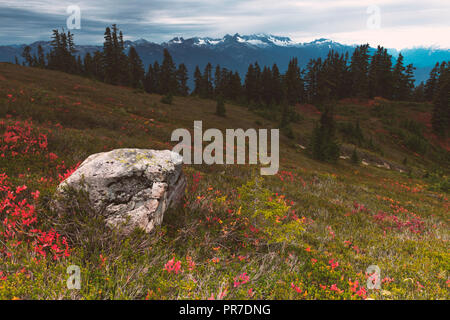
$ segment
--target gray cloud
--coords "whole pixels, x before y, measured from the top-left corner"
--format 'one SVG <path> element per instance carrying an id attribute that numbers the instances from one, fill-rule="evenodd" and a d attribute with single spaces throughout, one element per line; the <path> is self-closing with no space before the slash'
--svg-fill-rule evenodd
<path id="1" fill-rule="evenodd" d="M 68 16 L 66 12 L 67 5 L 78 4 L 82 11 L 82 29 L 74 31 L 77 43 L 88 44 L 101 43 L 105 26 L 116 22 L 128 39 L 144 38 L 157 42 L 165 41 L 175 36 L 222 36 L 226 33 L 271 33 L 290 36 L 298 40 L 322 37 L 334 37 L 348 43 L 363 42 L 368 35 L 366 24 L 368 17 L 366 10 L 369 5 L 376 3 L 381 9 L 382 28 L 376 33 L 369 33 L 375 42 L 406 43 L 404 28 L 408 28 L 417 35 L 408 40 L 412 44 L 425 44 L 431 40 L 440 40 L 435 33 L 449 30 L 450 5 L 449 1 L 427 0 L 399 0 L 395 1 L 381 0 L 344 0 L 340 1 L 332 0 L 204 0 L 132 0 L 114 1 L 98 0 L 64 1 L 37 0 L 20 2 L 8 0 L 0 0 L 0 44 L 25 43 L 35 40 L 48 40 L 52 29 L 64 27 Z M 450 46 L 447 34 L 442 34 L 442 41 L 435 43 L 444 46 Z M 434 30 L 430 38 L 426 35 Z M 423 39 L 417 37 L 422 34 Z M 394 37 L 399 37 L 399 42 Z"/>

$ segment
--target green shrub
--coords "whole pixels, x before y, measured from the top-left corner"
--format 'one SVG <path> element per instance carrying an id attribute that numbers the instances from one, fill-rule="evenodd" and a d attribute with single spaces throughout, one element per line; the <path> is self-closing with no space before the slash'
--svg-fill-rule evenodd
<path id="1" fill-rule="evenodd" d="M 289 215 L 289 207 L 283 197 L 278 197 L 269 190 L 261 186 L 262 180 L 255 179 L 237 189 L 240 195 L 240 210 L 243 216 L 247 217 L 254 227 L 260 231 L 264 240 L 269 244 L 274 243 L 278 243 L 297 244 L 299 237 L 304 230 L 303 221 L 295 218 Z"/>

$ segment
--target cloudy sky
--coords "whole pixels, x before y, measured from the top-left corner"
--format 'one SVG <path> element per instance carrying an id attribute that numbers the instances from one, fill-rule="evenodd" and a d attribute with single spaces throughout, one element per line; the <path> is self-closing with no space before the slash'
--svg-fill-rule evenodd
<path id="1" fill-rule="evenodd" d="M 450 0 L 258 0 L 85 0 L 81 1 L 21 0 L 0 0 L 0 45 L 28 43 L 38 40 L 48 40 L 52 29 L 66 27 L 67 13 L 68 6 L 77 5 L 81 11 L 81 30 L 73 30 L 77 44 L 101 44 L 105 25 L 117 23 L 127 39 L 134 40 L 141 38 L 156 42 L 166 41 L 176 36 L 190 37 L 195 36 L 221 37 L 226 34 L 243 34 L 266 33 L 290 37 L 299 42 L 310 41 L 322 37 L 348 44 L 369 43 L 374 46 L 380 44 L 386 47 L 401 49 L 406 47 L 421 46 L 435 46 L 450 49 Z"/>

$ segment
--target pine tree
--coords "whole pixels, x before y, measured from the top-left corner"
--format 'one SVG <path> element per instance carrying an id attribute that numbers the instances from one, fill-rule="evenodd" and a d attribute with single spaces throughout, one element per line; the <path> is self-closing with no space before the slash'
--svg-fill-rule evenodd
<path id="1" fill-rule="evenodd" d="M 213 81 L 212 76 L 212 67 L 211 63 L 208 63 L 205 67 L 202 78 L 202 89 L 201 96 L 204 98 L 212 98 L 214 93 Z"/>
<path id="2" fill-rule="evenodd" d="M 105 77 L 104 60 L 104 56 L 102 52 L 98 51 L 97 50 L 94 54 L 93 59 L 93 65 L 92 69 L 94 77 L 99 80 L 104 81 Z"/>
<path id="3" fill-rule="evenodd" d="M 183 63 L 179 65 L 177 72 L 178 90 L 178 94 L 182 96 L 187 96 L 189 93 L 189 87 L 187 86 L 188 76 L 188 71 L 185 65 Z"/>
<path id="4" fill-rule="evenodd" d="M 214 82 L 214 95 L 218 97 L 219 96 L 223 96 L 224 94 L 224 81 L 225 79 L 221 76 L 223 76 L 222 71 L 220 67 L 220 65 L 217 65 L 215 69 Z"/>
<path id="5" fill-rule="evenodd" d="M 273 101 L 275 88 L 273 87 L 272 72 L 270 68 L 266 67 L 265 66 L 261 75 L 261 84 L 262 100 L 266 107 L 267 107 L 271 106 Z"/>
<path id="6" fill-rule="evenodd" d="M 103 79 L 106 83 L 117 84 L 115 72 L 116 73 L 115 67 L 117 62 L 115 58 L 114 47 L 112 39 L 111 31 L 110 27 L 106 27 L 104 35 L 103 52 L 103 63 L 104 79 Z"/>
<path id="7" fill-rule="evenodd" d="M 286 96 L 286 100 L 288 104 L 293 106 L 298 103 L 302 101 L 304 94 L 304 86 L 302 77 L 300 69 L 298 65 L 298 58 L 293 58 L 290 62 L 287 70 L 283 78 L 283 84 Z"/>
<path id="8" fill-rule="evenodd" d="M 427 101 L 433 101 L 434 98 L 437 90 L 437 83 L 439 76 L 440 65 L 438 62 L 432 70 L 431 70 L 429 78 L 426 82 L 424 90 L 425 97 Z"/>
<path id="9" fill-rule="evenodd" d="M 162 94 L 161 85 L 161 68 L 160 64 L 156 61 L 155 60 L 153 67 L 153 77 L 154 93 Z"/>
<path id="10" fill-rule="evenodd" d="M 231 77 L 230 86 L 229 91 L 230 89 L 230 92 L 228 96 L 229 99 L 233 99 L 234 101 L 238 101 L 242 98 L 243 92 L 242 83 L 241 78 L 238 72 L 236 72 L 233 74 L 230 70 Z"/>
<path id="11" fill-rule="evenodd" d="M 312 150 L 313 156 L 316 160 L 330 162 L 335 162 L 339 157 L 340 149 L 335 138 L 335 126 L 332 109 L 331 107 L 327 107 L 325 111 L 322 115 L 320 121 L 320 125 L 315 127 L 313 131 L 312 140 Z"/>
<path id="12" fill-rule="evenodd" d="M 275 104 L 276 105 L 280 105 L 284 97 L 284 94 L 282 84 L 281 74 L 280 74 L 278 66 L 275 63 L 272 67 L 271 85 L 272 91 L 272 97 Z"/>
<path id="13" fill-rule="evenodd" d="M 305 83 L 306 93 L 306 98 L 308 102 L 312 103 L 317 102 L 319 94 L 318 92 L 319 74 L 321 67 L 321 58 L 317 59 L 311 59 L 308 63 L 306 67 Z"/>
<path id="14" fill-rule="evenodd" d="M 116 24 L 111 25 L 113 26 L 105 28 L 103 48 L 103 65 L 104 81 L 111 84 L 118 85 L 129 85 L 131 81 L 131 71 L 128 57 L 125 52 L 123 37 L 122 32 L 118 29 Z"/>
<path id="15" fill-rule="evenodd" d="M 46 67 L 45 56 L 44 58 L 44 53 L 43 49 L 41 45 L 38 45 L 38 59 L 37 64 L 40 68 L 44 68 Z"/>
<path id="16" fill-rule="evenodd" d="M 327 56 L 323 63 L 317 65 L 317 91 L 315 99 L 316 102 L 321 103 L 337 100 L 346 96 L 346 93 L 348 89 L 343 86 L 346 82 L 348 70 L 346 56 L 340 55 L 332 49 Z"/>
<path id="17" fill-rule="evenodd" d="M 147 93 L 160 93 L 159 87 L 160 67 L 159 63 L 156 60 L 153 65 L 149 65 L 149 67 L 144 80 L 144 87 Z"/>
<path id="18" fill-rule="evenodd" d="M 380 46 L 378 46 L 377 51 L 372 57 L 369 69 L 368 77 L 369 85 L 369 97 L 380 96 L 386 98 L 391 98 L 392 94 L 392 85 L 393 87 L 392 78 L 392 56 L 387 53 L 387 50 Z"/>
<path id="19" fill-rule="evenodd" d="M 403 64 L 404 58 L 401 52 L 398 57 L 397 62 L 392 73 L 393 81 L 393 93 L 392 98 L 396 100 L 407 100 L 410 98 L 414 84 L 414 75 L 413 77 L 414 68 L 411 64 L 406 67 L 405 68 Z"/>
<path id="20" fill-rule="evenodd" d="M 161 94 L 171 94 L 173 95 L 177 93 L 178 88 L 178 84 L 176 76 L 176 67 L 171 55 L 167 49 L 164 49 L 163 57 L 163 61 L 161 67 L 161 71 L 159 79 L 160 83 L 160 90 Z"/>
<path id="21" fill-rule="evenodd" d="M 128 58 L 130 71 L 129 70 L 130 76 L 130 85 L 135 88 L 142 87 L 145 73 L 142 61 L 139 56 L 135 48 L 131 46 L 128 54 Z"/>
<path id="22" fill-rule="evenodd" d="M 155 91 L 154 80 L 154 75 L 153 66 L 150 64 L 144 78 L 144 90 L 148 93 L 152 93 Z"/>
<path id="23" fill-rule="evenodd" d="M 439 77 L 437 81 L 437 87 L 435 96 L 433 104 L 434 104 L 432 119 L 433 130 L 439 135 L 443 137 L 448 136 L 450 120 L 450 62 L 446 63 L 442 63 L 440 69 L 440 73 Z"/>
<path id="24" fill-rule="evenodd" d="M 22 56 L 23 57 L 25 62 L 27 63 L 29 67 L 33 66 L 33 59 L 31 55 L 31 47 L 26 45 L 23 51 Z"/>
<path id="25" fill-rule="evenodd" d="M 199 66 L 196 66 L 194 74 L 194 79 L 195 87 L 192 93 L 194 95 L 200 96 L 203 90 L 202 86 L 203 82 L 202 75 Z"/>
<path id="26" fill-rule="evenodd" d="M 249 64 L 248 70 L 246 74 L 244 87 L 245 89 L 245 94 L 248 105 L 255 101 L 255 90 L 256 92 L 255 86 L 257 81 L 255 71 L 253 64 Z"/>
<path id="27" fill-rule="evenodd" d="M 261 70 L 258 63 L 250 64 L 245 78 L 245 82 L 244 87 L 247 104 L 251 105 L 256 106 L 260 105 L 261 95 Z"/>
<path id="28" fill-rule="evenodd" d="M 62 62 L 62 50 L 60 38 L 59 30 L 55 29 L 53 31 L 51 43 L 52 50 L 50 52 L 48 56 L 48 64 L 49 68 L 58 70 L 61 68 Z"/>
<path id="29" fill-rule="evenodd" d="M 414 91 L 415 85 L 414 71 L 417 69 L 411 64 L 408 64 L 406 68 L 404 76 L 404 86 L 405 86 L 403 99 L 407 100 L 411 100 Z"/>
<path id="30" fill-rule="evenodd" d="M 369 91 L 368 82 L 369 56 L 368 52 L 369 48 L 368 44 L 357 47 L 354 52 L 352 56 L 350 65 L 351 85 L 351 91 L 353 96 L 360 98 L 364 98 L 368 97 L 368 89 Z"/>
<path id="31" fill-rule="evenodd" d="M 425 86 L 423 82 L 422 81 L 419 85 L 414 88 L 413 95 L 413 100 L 419 102 L 423 102 L 427 99 L 425 99 L 425 94 L 424 90 Z"/>

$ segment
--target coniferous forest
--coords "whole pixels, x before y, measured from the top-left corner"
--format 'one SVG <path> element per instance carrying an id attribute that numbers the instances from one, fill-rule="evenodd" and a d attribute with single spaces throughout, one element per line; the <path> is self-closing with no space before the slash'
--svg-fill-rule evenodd
<path id="1" fill-rule="evenodd" d="M 261 67 L 257 62 L 249 65 L 244 79 L 236 72 L 208 63 L 202 71 L 197 65 L 194 74 L 194 88 L 188 88 L 188 70 L 183 63 L 176 65 L 167 49 L 165 49 L 162 63 L 155 62 L 145 70 L 142 61 L 133 46 L 126 55 L 122 31 L 114 25 L 105 29 L 103 49 L 92 54 L 87 53 L 84 58 L 76 55 L 74 39 L 70 32 L 53 30 L 51 52 L 45 56 L 40 45 L 36 56 L 31 54 L 31 49 L 28 45 L 23 52 L 24 64 L 35 67 L 46 68 L 84 76 L 111 84 L 143 89 L 147 92 L 165 95 L 165 102 L 170 102 L 171 97 L 194 95 L 203 98 L 228 101 L 245 105 L 253 110 L 265 112 L 276 111 L 281 114 L 280 127 L 288 127 L 291 120 L 296 118 L 291 108 L 299 103 L 306 103 L 322 105 L 327 108 L 335 101 L 346 98 L 357 98 L 364 99 L 378 97 L 394 100 L 407 101 L 432 101 L 434 105 L 433 118 L 433 129 L 438 135 L 445 136 L 450 117 L 448 105 L 450 62 L 443 61 L 434 67 L 427 82 L 415 86 L 414 72 L 415 68 L 412 64 L 404 65 L 401 52 L 396 60 L 380 45 L 374 54 L 369 55 L 369 44 L 357 46 L 351 56 L 337 53 L 331 50 L 325 59 L 311 59 L 304 70 L 299 67 L 298 58 L 292 58 L 286 72 L 281 74 L 277 65 Z"/>

